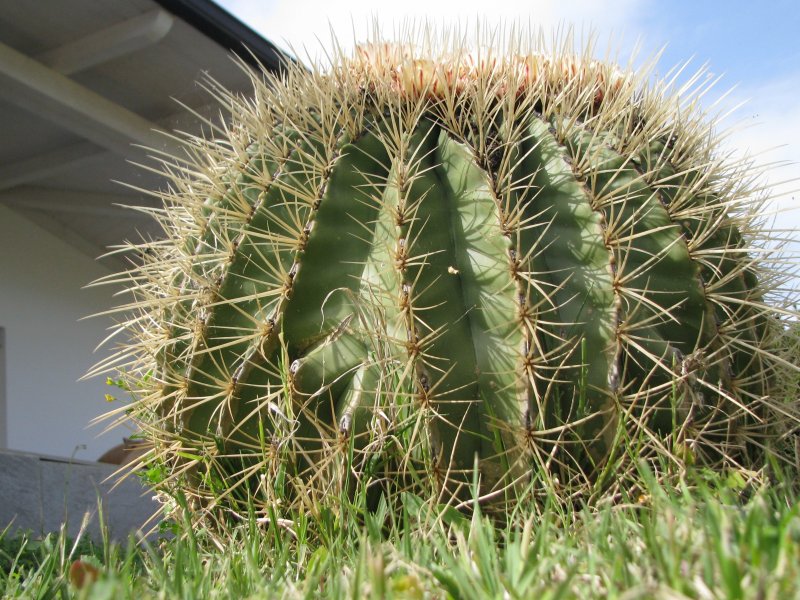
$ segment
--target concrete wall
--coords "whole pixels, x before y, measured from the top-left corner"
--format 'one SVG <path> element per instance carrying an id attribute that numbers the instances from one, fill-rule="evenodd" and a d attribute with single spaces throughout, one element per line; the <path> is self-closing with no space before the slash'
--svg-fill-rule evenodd
<path id="1" fill-rule="evenodd" d="M 152 537 L 158 534 L 154 531 L 157 521 L 151 519 L 159 509 L 150 492 L 143 487 L 136 476 L 129 476 L 117 484 L 116 466 L 80 461 L 70 461 L 24 453 L 0 451 L 0 532 L 10 524 L 10 532 L 27 531 L 36 536 L 59 531 L 64 522 L 69 536 L 75 538 L 83 528 L 83 534 L 98 542 L 102 540 L 99 517 L 101 505 L 103 521 L 113 541 L 125 542 L 129 535 L 140 530 Z"/>
<path id="2" fill-rule="evenodd" d="M 0 449 L 7 447 L 7 429 L 5 425 L 7 421 L 6 409 L 7 405 L 6 400 L 6 378 L 5 367 L 6 363 L 5 354 L 5 329 L 0 325 Z"/>
<path id="3" fill-rule="evenodd" d="M 0 407 L 0 427 L 5 426 L 5 443 L 8 448 L 57 456 L 94 460 L 110 447 L 118 443 L 129 430 L 121 429 L 100 436 L 101 427 L 86 428 L 91 419 L 119 405 L 105 403 L 104 394 L 116 391 L 108 388 L 100 377 L 88 382 L 77 382 L 100 357 L 92 351 L 104 337 L 110 321 L 102 319 L 78 320 L 113 306 L 111 290 L 102 288 L 82 289 L 89 282 L 108 273 L 104 267 L 28 219 L 0 204 L 0 327 L 5 331 L 5 383 L 5 412 Z"/>

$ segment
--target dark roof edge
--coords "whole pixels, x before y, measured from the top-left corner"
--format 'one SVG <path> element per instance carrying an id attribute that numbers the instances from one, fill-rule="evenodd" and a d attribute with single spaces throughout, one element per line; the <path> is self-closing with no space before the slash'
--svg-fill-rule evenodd
<path id="1" fill-rule="evenodd" d="M 222 46 L 231 51 L 252 66 L 257 67 L 259 63 L 269 71 L 281 73 L 287 64 L 295 61 L 266 39 L 211 0 L 153 0 L 160 6 L 195 28 Z"/>

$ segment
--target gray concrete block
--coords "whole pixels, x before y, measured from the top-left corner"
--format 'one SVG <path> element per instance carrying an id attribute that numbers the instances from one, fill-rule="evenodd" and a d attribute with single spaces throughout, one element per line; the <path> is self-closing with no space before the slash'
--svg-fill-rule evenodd
<path id="1" fill-rule="evenodd" d="M 38 456 L 20 453 L 11 454 L 3 452 L 0 456 L 0 531 L 10 525 L 12 530 L 29 530 L 35 535 L 42 534 L 42 523 L 43 519 L 40 464 Z"/>
<path id="2" fill-rule="evenodd" d="M 157 522 L 150 519 L 158 511 L 159 505 L 134 474 L 121 481 L 115 473 L 117 467 L 99 463 L 75 461 L 2 451 L 0 455 L 0 528 L 15 518 L 13 529 L 31 530 L 35 534 L 59 531 L 64 522 L 69 535 L 74 537 L 80 532 L 86 519 L 85 535 L 99 542 L 102 538 L 99 518 L 101 514 L 112 540 L 124 542 L 130 534 L 144 528 L 147 533 Z"/>
<path id="3" fill-rule="evenodd" d="M 68 535 L 73 536 L 77 535 L 80 529 L 84 514 L 96 515 L 98 503 L 103 498 L 96 470 L 83 464 L 56 462 L 48 460 L 40 460 L 43 516 L 43 530 L 48 531 L 57 531 L 62 523 L 66 523 Z M 87 533 L 96 540 L 100 532 L 97 519 L 93 518 L 90 528 Z"/>
<path id="4" fill-rule="evenodd" d="M 162 505 L 153 498 L 154 493 L 143 485 L 135 474 L 131 474 L 120 482 L 117 476 L 103 482 L 102 486 L 104 502 L 104 517 L 108 525 L 112 539 L 126 539 L 128 532 L 144 528 L 144 534 L 157 525 L 158 519 L 154 517 Z M 116 468 L 112 467 L 108 471 L 114 472 Z"/>

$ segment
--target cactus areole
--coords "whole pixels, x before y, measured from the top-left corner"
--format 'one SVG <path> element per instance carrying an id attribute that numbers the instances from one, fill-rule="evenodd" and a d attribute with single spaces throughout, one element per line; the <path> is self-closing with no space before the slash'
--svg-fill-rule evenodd
<path id="1" fill-rule="evenodd" d="M 477 492 L 482 499 L 503 501 L 534 491 L 543 473 L 562 486 L 622 478 L 637 457 L 744 465 L 765 434 L 777 358 L 773 346 L 778 314 L 765 303 L 772 275 L 754 251 L 759 242 L 751 218 L 761 200 L 744 165 L 720 161 L 713 129 L 688 98 L 668 92 L 668 86 L 567 50 L 523 49 L 518 39 L 514 51 L 426 51 L 412 44 L 371 44 L 323 69 L 292 69 L 281 79 L 254 73 L 255 96 L 243 99 L 215 90 L 233 119 L 203 139 L 186 139 L 187 156 L 164 159 L 162 169 L 171 179 L 160 218 L 166 238 L 135 246 L 144 261 L 126 274 L 134 296 L 123 328 L 134 336 L 112 363 L 133 375 L 140 391 L 132 413 L 156 444 L 166 468 L 200 504 L 273 506 L 288 500 L 319 503 L 357 489 L 401 490 L 431 482 L 444 498 L 463 502 Z"/>

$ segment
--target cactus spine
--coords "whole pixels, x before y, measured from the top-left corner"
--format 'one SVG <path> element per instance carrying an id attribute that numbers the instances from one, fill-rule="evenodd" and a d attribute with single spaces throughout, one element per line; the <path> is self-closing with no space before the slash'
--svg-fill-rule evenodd
<path id="1" fill-rule="evenodd" d="M 170 470 L 200 503 L 233 506 L 249 497 L 262 507 L 284 500 L 319 502 L 358 483 L 396 490 L 429 479 L 449 497 L 463 499 L 476 471 L 484 498 L 505 500 L 526 489 L 534 474 L 546 473 L 566 486 L 625 477 L 632 453 L 644 458 L 688 456 L 710 464 L 746 463 L 763 443 L 777 413 L 773 389 L 782 362 L 774 345 L 783 308 L 764 301 L 778 283 L 760 256 L 753 216 L 763 200 L 744 165 L 721 161 L 712 128 L 686 98 L 678 98 L 638 76 L 563 49 L 547 56 L 515 40 L 508 53 L 421 50 L 412 44 L 366 46 L 323 71 L 294 68 L 283 80 L 253 74 L 255 97 L 249 101 L 218 91 L 234 118 L 206 139 L 187 139 L 188 158 L 165 158 L 163 170 L 172 180 L 160 218 L 166 239 L 134 246 L 145 261 L 125 275 L 137 300 L 123 308 L 133 340 L 104 369 L 121 365 L 134 374 L 150 373 L 133 411 Z"/>

